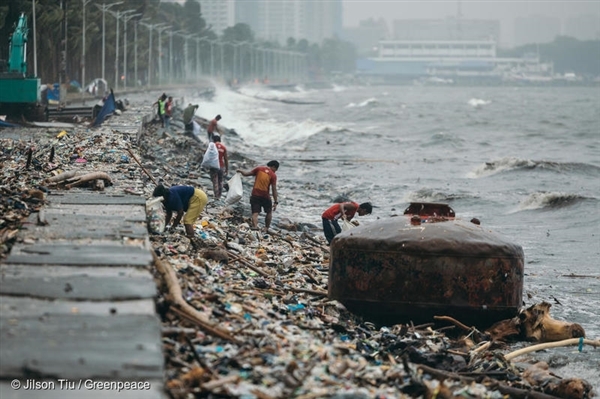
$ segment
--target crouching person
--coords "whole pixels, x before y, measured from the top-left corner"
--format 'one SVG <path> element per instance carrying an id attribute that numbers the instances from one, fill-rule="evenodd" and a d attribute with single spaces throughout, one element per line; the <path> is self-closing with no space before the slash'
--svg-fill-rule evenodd
<path id="1" fill-rule="evenodd" d="M 183 219 L 183 224 L 185 228 L 186 235 L 193 238 L 194 234 L 193 225 L 204 209 L 208 201 L 207 195 L 202 190 L 189 186 L 174 186 L 168 189 L 161 184 L 154 189 L 153 197 L 163 197 L 163 203 L 166 211 L 165 220 L 165 226 L 170 224 L 174 211 L 176 215 L 170 230 L 175 229 Z"/>

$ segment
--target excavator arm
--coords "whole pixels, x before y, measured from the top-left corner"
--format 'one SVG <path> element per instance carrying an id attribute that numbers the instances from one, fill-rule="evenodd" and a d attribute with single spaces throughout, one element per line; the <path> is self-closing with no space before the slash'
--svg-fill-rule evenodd
<path id="1" fill-rule="evenodd" d="M 27 37 L 28 33 L 27 20 L 25 15 L 23 12 L 19 19 L 16 27 L 10 39 L 9 46 L 8 73 L 17 73 L 25 75 L 27 73 L 26 52 Z"/>

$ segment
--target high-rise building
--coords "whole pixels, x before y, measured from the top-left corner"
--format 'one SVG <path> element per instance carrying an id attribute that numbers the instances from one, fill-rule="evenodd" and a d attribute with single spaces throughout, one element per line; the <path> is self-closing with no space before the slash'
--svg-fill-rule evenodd
<path id="1" fill-rule="evenodd" d="M 207 25 L 212 27 L 212 30 L 219 35 L 228 27 L 235 25 L 235 4 L 234 0 L 200 0 L 201 14 Z"/>
<path id="2" fill-rule="evenodd" d="M 532 43 L 545 43 L 552 42 L 557 36 L 561 34 L 561 20 L 557 18 L 542 16 L 530 16 L 528 17 L 520 17 L 515 20 L 515 32 L 514 37 L 515 45 L 519 46 Z"/>
<path id="3" fill-rule="evenodd" d="M 342 31 L 342 0 L 315 1 L 311 0 L 285 0 L 281 1 L 265 0 L 235 0 L 235 23 L 245 23 L 249 25 L 259 39 L 274 41 L 285 44 L 288 38 L 293 38 L 297 41 L 303 39 L 320 44 L 324 39 L 339 35 Z"/>

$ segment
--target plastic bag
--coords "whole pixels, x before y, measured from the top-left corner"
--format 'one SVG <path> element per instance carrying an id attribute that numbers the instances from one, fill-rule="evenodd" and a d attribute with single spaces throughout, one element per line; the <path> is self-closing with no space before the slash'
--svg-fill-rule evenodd
<path id="1" fill-rule="evenodd" d="M 193 125 L 193 132 L 194 136 L 199 137 L 200 133 L 200 130 L 201 126 L 196 121 L 192 121 Z"/>
<path id="2" fill-rule="evenodd" d="M 146 209 L 148 229 L 149 233 L 154 234 L 161 234 L 165 229 L 165 215 L 162 204 L 163 197 L 156 197 L 146 201 Z"/>
<path id="3" fill-rule="evenodd" d="M 241 176 L 239 173 L 235 173 L 232 178 L 228 181 L 229 189 L 225 201 L 227 205 L 231 205 L 237 202 L 242 198 L 243 194 L 243 188 Z"/>
<path id="4" fill-rule="evenodd" d="M 203 158 L 201 165 L 202 168 L 215 169 L 220 169 L 219 158 L 219 154 L 218 150 L 213 142 L 210 142 Z"/>
<path id="5" fill-rule="evenodd" d="M 355 227 L 354 225 L 345 219 L 341 219 L 339 220 L 339 224 L 340 226 L 342 231 L 346 231 Z"/>

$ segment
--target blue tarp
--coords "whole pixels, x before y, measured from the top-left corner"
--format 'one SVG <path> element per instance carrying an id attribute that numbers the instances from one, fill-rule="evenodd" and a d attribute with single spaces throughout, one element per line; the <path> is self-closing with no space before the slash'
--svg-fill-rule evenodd
<path id="1" fill-rule="evenodd" d="M 10 123 L 0 120 L 0 128 L 13 127 L 20 127 L 19 125 Z"/>
<path id="2" fill-rule="evenodd" d="M 60 87 L 58 83 L 54 83 L 56 84 L 53 84 L 53 89 L 48 87 L 47 94 L 47 99 L 50 104 L 57 103 L 60 101 Z"/>
<path id="3" fill-rule="evenodd" d="M 113 91 L 111 89 L 110 93 L 104 101 L 104 105 L 98 114 L 92 126 L 95 127 L 101 125 L 107 116 L 113 113 L 116 109 L 115 104 L 115 100 Z"/>

